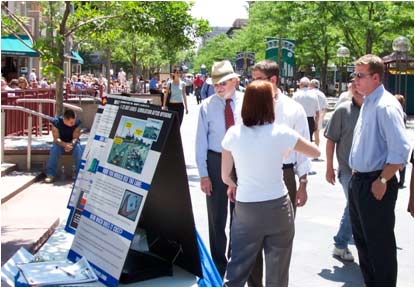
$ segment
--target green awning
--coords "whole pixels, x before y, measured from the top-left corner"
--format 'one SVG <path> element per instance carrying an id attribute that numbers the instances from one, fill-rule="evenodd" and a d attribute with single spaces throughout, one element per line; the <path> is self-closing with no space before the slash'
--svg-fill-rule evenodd
<path id="1" fill-rule="evenodd" d="M 74 62 L 80 64 L 84 64 L 84 60 L 83 59 L 79 54 L 79 53 L 75 51 L 71 51 L 71 53 L 74 58 L 71 59 L 71 62 Z"/>
<path id="2" fill-rule="evenodd" d="M 34 46 L 33 45 L 28 36 L 24 35 L 21 35 L 20 38 L 29 46 L 28 48 L 26 45 L 22 43 L 19 39 L 12 35 L 8 35 L 10 36 L 2 36 L 1 39 L 1 55 L 4 56 L 22 56 L 35 57 L 39 57 L 39 53 L 32 49 L 30 47 Z"/>

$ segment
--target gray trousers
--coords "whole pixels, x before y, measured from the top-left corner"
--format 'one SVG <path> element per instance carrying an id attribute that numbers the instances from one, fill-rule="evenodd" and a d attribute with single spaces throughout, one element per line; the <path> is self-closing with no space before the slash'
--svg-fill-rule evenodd
<path id="1" fill-rule="evenodd" d="M 277 199 L 268 201 L 247 203 L 237 202 L 235 206 L 233 221 L 231 228 L 231 244 L 232 246 L 231 257 L 226 270 L 224 282 L 224 286 L 236 286 L 243 287 L 247 280 L 255 263 L 258 253 L 263 247 L 265 255 L 266 269 L 266 286 L 288 286 L 289 270 L 294 234 L 294 214 L 291 202 L 287 195 Z"/>
<path id="2" fill-rule="evenodd" d="M 263 287 L 262 281 L 263 275 L 263 263 L 262 248 L 258 253 L 257 257 L 255 261 L 255 264 L 248 278 L 248 287 Z M 294 218 L 296 213 L 296 197 L 297 191 L 295 175 L 293 168 L 283 168 L 283 179 L 288 191 L 289 196 L 293 206 L 294 212 Z"/>
<path id="3" fill-rule="evenodd" d="M 210 250 L 212 258 L 218 271 L 222 278 L 225 274 L 226 266 L 228 261 L 226 256 L 227 236 L 225 231 L 228 214 L 228 205 L 229 201 L 227 195 L 227 185 L 224 184 L 221 177 L 221 154 L 213 151 L 208 151 L 207 160 L 208 173 L 212 184 L 212 195 L 206 197 L 208 217 Z M 234 204 L 230 205 L 230 214 L 232 215 Z M 232 217 L 230 222 L 232 224 Z"/>

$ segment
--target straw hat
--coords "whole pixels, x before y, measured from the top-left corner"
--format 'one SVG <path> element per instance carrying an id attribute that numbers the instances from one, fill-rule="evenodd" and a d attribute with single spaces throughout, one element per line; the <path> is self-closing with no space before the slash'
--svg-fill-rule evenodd
<path id="1" fill-rule="evenodd" d="M 230 79 L 239 77 L 240 75 L 235 73 L 231 64 L 228 60 L 223 60 L 225 61 L 215 62 L 214 63 L 212 67 L 212 74 L 211 72 L 212 83 L 215 84 L 223 82 Z"/>

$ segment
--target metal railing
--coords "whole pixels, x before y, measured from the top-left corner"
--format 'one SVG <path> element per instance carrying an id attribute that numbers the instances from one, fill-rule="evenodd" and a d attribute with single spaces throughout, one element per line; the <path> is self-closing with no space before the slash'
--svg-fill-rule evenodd
<path id="1" fill-rule="evenodd" d="M 32 116 L 37 116 L 37 117 L 46 119 L 50 121 L 54 119 L 54 117 L 20 106 L 2 105 L 1 108 L 1 121 L 2 119 L 1 126 L 1 161 L 3 164 L 4 160 L 5 137 L 6 131 L 6 115 L 5 110 L 20 111 L 28 114 L 28 127 L 27 131 L 28 133 L 27 154 L 26 165 L 27 171 L 31 171 L 31 163 L 32 141 L 32 135 L 33 125 Z M 34 101 L 31 103 L 37 103 L 36 100 L 43 100 L 48 101 L 46 103 L 55 103 L 55 100 L 51 99 L 20 99 L 20 102 L 25 102 L 22 100 L 30 101 Z M 67 107 L 77 111 L 84 111 L 81 107 L 65 103 L 64 102 L 64 107 Z M 54 102 L 48 102 L 52 100 Z"/>

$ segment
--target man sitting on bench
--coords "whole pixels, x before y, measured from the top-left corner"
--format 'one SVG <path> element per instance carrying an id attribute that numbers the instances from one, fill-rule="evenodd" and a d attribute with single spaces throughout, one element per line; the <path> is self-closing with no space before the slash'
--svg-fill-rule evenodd
<path id="1" fill-rule="evenodd" d="M 71 152 L 75 162 L 76 174 L 78 173 L 82 156 L 83 150 L 80 144 L 79 138 L 81 133 L 80 128 L 81 121 L 76 116 L 73 110 L 68 109 L 64 112 L 63 116 L 59 116 L 52 120 L 52 128 L 53 142 L 47 165 L 47 176 L 45 180 L 46 183 L 52 183 L 56 175 L 58 162 L 60 157 L 63 152 Z"/>

